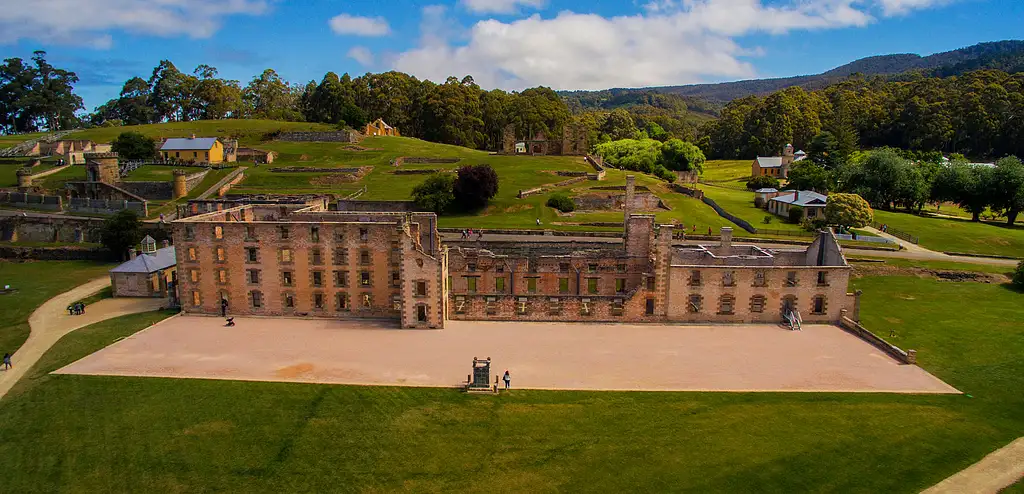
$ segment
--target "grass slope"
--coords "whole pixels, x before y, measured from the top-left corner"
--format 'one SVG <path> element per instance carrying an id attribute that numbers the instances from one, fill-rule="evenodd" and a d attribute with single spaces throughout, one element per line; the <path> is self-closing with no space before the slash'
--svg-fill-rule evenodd
<path id="1" fill-rule="evenodd" d="M 48 299 L 93 279 L 106 275 L 112 264 L 83 261 L 69 261 L 63 262 L 51 261 L 13 262 L 0 260 L 0 285 L 10 285 L 18 291 L 7 295 L 0 295 L 0 353 L 8 352 L 13 353 L 24 343 L 30 332 L 28 319 L 32 312 Z"/>
<path id="2" fill-rule="evenodd" d="M 205 120 L 185 122 L 176 122 L 118 127 L 99 127 L 77 131 L 72 138 L 92 140 L 101 143 L 110 143 L 123 132 L 137 132 L 153 138 L 188 137 L 193 134 L 199 137 L 213 137 L 238 138 L 242 146 L 258 143 L 265 134 L 280 131 L 330 131 L 337 130 L 336 126 L 314 123 L 248 119 L 227 119 L 225 120 Z"/>
<path id="3" fill-rule="evenodd" d="M 24 141 L 38 138 L 43 136 L 47 133 L 38 132 L 40 133 L 28 133 L 9 135 L 0 135 L 0 148 L 7 148 L 15 146 Z"/>
<path id="4" fill-rule="evenodd" d="M 1007 226 L 1003 223 L 974 222 L 959 219 L 927 217 L 904 213 L 875 210 L 875 221 L 920 237 L 920 245 L 932 250 L 1020 257 L 1024 257 L 1024 225 Z"/>
<path id="5" fill-rule="evenodd" d="M 6 489 L 27 492 L 44 485 L 63 491 L 443 491 L 762 492 L 918 492 L 1024 433 L 1024 399 L 1017 392 L 1024 384 L 1024 314 L 1017 310 L 1022 295 L 1003 286 L 972 283 L 954 284 L 914 277 L 866 277 L 854 281 L 864 294 L 864 322 L 880 331 L 895 326 L 899 345 L 919 349 L 922 365 L 974 397 L 811 393 L 657 393 L 514 391 L 497 397 L 466 395 L 443 389 L 374 387 L 49 375 L 51 371 L 163 317 L 160 313 L 128 316 L 79 330 L 62 339 L 0 406 L 0 432 L 6 452 L 0 458 Z"/>

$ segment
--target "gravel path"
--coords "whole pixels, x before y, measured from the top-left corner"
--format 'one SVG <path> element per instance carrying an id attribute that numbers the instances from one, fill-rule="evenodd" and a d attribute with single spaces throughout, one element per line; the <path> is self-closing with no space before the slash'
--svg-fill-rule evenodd
<path id="1" fill-rule="evenodd" d="M 0 371 L 0 400 L 13 386 L 39 359 L 48 349 L 62 337 L 74 330 L 104 320 L 129 314 L 156 310 L 167 303 L 163 298 L 121 298 L 103 299 L 87 307 L 85 315 L 69 315 L 66 309 L 68 305 L 98 292 L 110 285 L 109 277 L 95 279 L 54 297 L 43 304 L 30 315 L 29 322 L 31 330 L 30 336 L 12 357 L 13 367 L 6 371 Z"/>

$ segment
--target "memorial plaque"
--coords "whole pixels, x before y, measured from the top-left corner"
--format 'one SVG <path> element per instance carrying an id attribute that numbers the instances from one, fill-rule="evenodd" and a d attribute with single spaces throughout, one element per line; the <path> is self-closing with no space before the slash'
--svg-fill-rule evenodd
<path id="1" fill-rule="evenodd" d="M 484 359 L 480 359 L 474 358 L 473 363 L 472 381 L 469 385 L 470 389 L 490 389 L 490 358 Z"/>

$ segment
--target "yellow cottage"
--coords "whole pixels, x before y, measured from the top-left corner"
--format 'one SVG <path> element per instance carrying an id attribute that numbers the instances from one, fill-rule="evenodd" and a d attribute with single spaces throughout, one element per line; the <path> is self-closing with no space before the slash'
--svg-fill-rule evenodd
<path id="1" fill-rule="evenodd" d="M 165 160 L 195 161 L 201 163 L 222 163 L 224 159 L 224 145 L 216 138 L 197 138 L 193 136 L 189 138 L 170 138 L 165 141 L 159 150 L 161 158 Z"/>

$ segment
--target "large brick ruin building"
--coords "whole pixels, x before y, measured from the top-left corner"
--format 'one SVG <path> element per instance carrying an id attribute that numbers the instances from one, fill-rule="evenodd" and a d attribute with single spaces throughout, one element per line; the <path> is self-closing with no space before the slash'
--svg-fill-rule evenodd
<path id="1" fill-rule="evenodd" d="M 833 234 L 823 230 L 807 248 L 768 249 L 732 243 L 731 229 L 724 229 L 718 245 L 673 245 L 673 225 L 656 226 L 653 215 L 624 214 L 624 243 L 512 243 L 465 241 L 442 246 L 433 213 L 327 211 L 321 204 L 260 205 L 250 204 L 181 219 L 173 222 L 181 303 L 186 313 L 220 314 L 224 300 L 227 313 L 235 315 L 273 315 L 342 318 L 365 317 L 398 319 L 405 328 L 443 328 L 445 319 L 624 322 L 776 322 L 795 315 L 807 322 L 838 322 L 842 308 L 856 312 L 856 296 L 847 293 L 850 269 Z M 627 196 L 634 192 L 631 180 L 627 181 Z"/>

